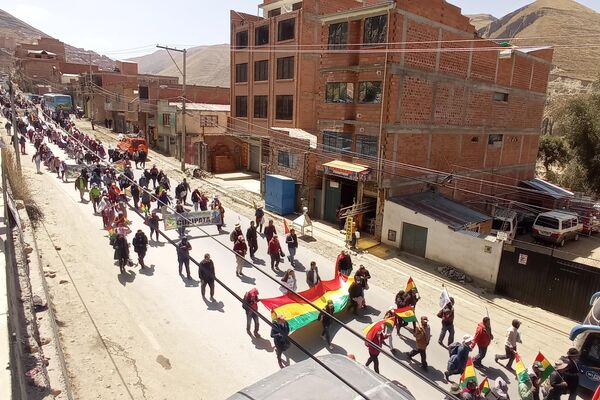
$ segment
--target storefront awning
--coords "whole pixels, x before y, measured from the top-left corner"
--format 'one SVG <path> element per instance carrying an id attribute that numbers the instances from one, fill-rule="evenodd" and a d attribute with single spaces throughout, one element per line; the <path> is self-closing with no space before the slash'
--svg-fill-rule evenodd
<path id="1" fill-rule="evenodd" d="M 336 160 L 323 164 L 325 174 L 344 178 L 357 181 L 366 179 L 366 178 L 370 172 L 370 168 L 367 166 L 345 162 L 340 160 Z"/>

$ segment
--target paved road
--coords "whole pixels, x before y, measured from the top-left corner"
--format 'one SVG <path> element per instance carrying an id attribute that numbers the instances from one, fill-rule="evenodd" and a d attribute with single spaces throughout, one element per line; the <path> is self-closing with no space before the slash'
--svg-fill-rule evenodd
<path id="1" fill-rule="evenodd" d="M 90 313 L 113 356 L 124 359 L 115 363 L 134 398 L 222 398 L 278 369 L 265 324 L 261 326 L 261 338 L 251 338 L 245 332 L 245 317 L 240 303 L 217 287 L 216 303 L 202 301 L 197 281 L 185 280 L 178 276 L 175 249 L 163 243 L 151 243 L 146 262 L 153 267 L 151 272 L 129 267 L 127 275 L 121 276 L 112 260 L 112 253 L 99 216 L 93 216 L 91 204 L 81 204 L 72 184 L 63 184 L 50 174 L 32 175 L 32 165 L 24 161 L 26 173 L 31 174 L 35 187 L 43 194 L 49 216 L 48 228 L 56 241 L 65 243 L 70 253 L 87 255 L 78 262 L 76 257 L 66 263 Z M 188 234 L 192 240 L 192 255 L 199 260 L 205 252 L 210 252 L 216 264 L 218 276 L 240 295 L 255 285 L 263 297 L 277 296 L 281 293 L 274 283 L 258 271 L 248 268 L 243 272 L 249 277 L 241 280 L 235 276 L 235 262 L 227 231 L 240 220 L 244 233 L 249 220 L 231 211 L 226 203 L 226 232 L 219 235 L 215 227 L 205 228 L 206 234 L 198 229 L 189 229 Z M 371 307 L 365 315 L 355 318 L 343 313 L 339 317 L 360 332 L 369 322 L 379 319 L 390 305 L 394 293 L 372 284 L 366 298 Z M 410 372 L 382 355 L 380 359 L 382 374 L 407 385 L 417 399 L 434 399 L 442 397 Z M 447 351 L 436 343 L 440 325 L 431 314 L 433 339 L 428 352 L 430 365 L 429 378 L 443 385 L 443 373 L 447 359 Z M 367 350 L 361 340 L 338 328 L 333 336 L 334 352 L 355 354 L 359 362 L 366 362 Z M 333 278 L 333 260 L 324 258 L 320 253 L 306 250 L 301 242 L 297 258 L 300 265 L 307 266 L 314 260 L 319 265 L 322 279 Z M 315 354 L 325 354 L 329 352 L 320 338 L 318 323 L 294 333 L 294 337 Z M 491 379 L 501 375 L 508 381 L 515 381 L 510 373 L 495 364 L 486 372 Z M 141 218 L 129 211 L 133 231 L 140 228 L 148 232 Z M 395 338 L 395 345 L 401 351 L 409 351 L 413 341 Z M 293 363 L 306 358 L 302 353 L 293 349 L 287 353 Z M 265 241 L 259 241 L 258 258 L 267 261 Z M 300 291 L 306 287 L 301 266 L 297 274 Z M 54 217 L 57 222 L 62 219 L 64 226 L 55 226 L 50 223 Z M 109 398 L 90 395 L 81 392 L 82 398 Z M 176 232 L 169 232 L 171 239 L 177 239 Z M 127 396 L 126 390 L 119 396 Z"/>

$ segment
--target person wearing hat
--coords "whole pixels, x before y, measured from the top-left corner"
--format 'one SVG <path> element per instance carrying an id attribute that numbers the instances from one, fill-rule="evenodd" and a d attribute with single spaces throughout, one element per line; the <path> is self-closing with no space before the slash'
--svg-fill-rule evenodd
<path id="1" fill-rule="evenodd" d="M 457 383 L 453 383 L 450 388 L 450 394 L 453 396 L 445 396 L 444 400 L 454 400 L 457 399 L 455 398 L 462 399 L 461 392 L 462 394 L 462 390 L 460 387 Z"/>
<path id="2" fill-rule="evenodd" d="M 562 375 L 564 379 L 568 386 L 569 400 L 576 400 L 577 396 L 577 391 L 579 384 L 579 375 L 580 369 L 577 361 L 579 357 L 579 351 L 575 348 L 570 348 L 567 353 L 566 359 L 564 358 L 567 365 L 566 369 Z"/>
<path id="3" fill-rule="evenodd" d="M 288 323 L 285 319 L 284 315 L 279 314 L 274 322 L 273 322 L 270 336 L 273 338 L 276 352 L 277 360 L 280 368 L 284 368 L 285 366 L 283 362 L 282 357 L 283 352 L 287 350 L 290 346 L 289 336 L 290 330 Z"/>
<path id="4" fill-rule="evenodd" d="M 466 387 L 463 391 L 461 397 L 461 399 L 466 400 L 479 400 L 483 399 L 480 395 L 476 381 L 470 379 L 467 383 Z"/>
<path id="5" fill-rule="evenodd" d="M 499 377 L 494 381 L 494 385 L 491 389 L 491 392 L 493 397 L 498 400 L 510 400 L 510 398 L 508 392 L 508 386 L 506 382 L 503 378 Z"/>
<path id="6" fill-rule="evenodd" d="M 263 225 L 264 213 L 263 208 L 262 206 L 258 206 L 255 212 L 255 220 L 256 226 L 260 233 L 262 233 L 263 229 Z"/>
<path id="7" fill-rule="evenodd" d="M 520 386 L 519 391 L 521 395 L 521 399 L 526 400 L 540 400 L 540 388 L 542 381 L 542 373 L 545 369 L 540 361 L 534 361 L 528 373 L 531 382 L 530 397 L 528 397 L 522 393 Z"/>
<path id="8" fill-rule="evenodd" d="M 463 373 L 467 363 L 471 349 L 471 345 L 474 338 L 468 334 L 464 335 L 461 343 L 454 347 L 450 346 L 450 357 L 447 365 L 447 369 L 444 373 L 446 380 L 449 381 L 449 377 L 453 375 L 459 375 Z"/>
<path id="9" fill-rule="evenodd" d="M 240 222 L 236 223 L 234 229 L 230 234 L 230 241 L 233 243 L 235 243 L 239 237 L 239 236 L 243 235 L 240 223 L 238 223 Z"/>
<path id="10" fill-rule="evenodd" d="M 517 343 L 521 343 L 520 334 L 518 330 L 521 324 L 520 320 L 514 319 L 511 325 L 507 330 L 505 345 L 505 354 L 499 354 L 495 355 L 495 361 L 497 362 L 500 360 L 508 360 L 506 367 L 507 369 L 512 370 L 512 364 L 514 360 L 517 349 Z"/>
<path id="11" fill-rule="evenodd" d="M 568 385 L 563 378 L 562 375 L 568 366 L 561 358 L 554 363 L 554 371 L 550 375 L 548 379 L 544 384 L 547 389 L 548 389 L 545 395 L 544 400 L 560 400 L 562 395 L 568 391 Z"/>
<path id="12" fill-rule="evenodd" d="M 428 324 L 428 317 L 422 316 L 420 320 L 421 324 L 416 326 L 413 332 L 415 338 L 416 348 L 406 354 L 409 360 L 413 361 L 413 357 L 418 354 L 420 354 L 421 360 L 421 368 L 427 372 L 428 367 L 426 355 L 426 349 L 429 344 L 431 338 L 431 334 L 430 327 Z"/>
<path id="13" fill-rule="evenodd" d="M 236 276 L 240 277 L 244 275 L 242 271 L 245 263 L 245 256 L 247 252 L 247 246 L 243 235 L 239 235 L 233 247 L 233 251 L 235 252 L 236 256 Z"/>

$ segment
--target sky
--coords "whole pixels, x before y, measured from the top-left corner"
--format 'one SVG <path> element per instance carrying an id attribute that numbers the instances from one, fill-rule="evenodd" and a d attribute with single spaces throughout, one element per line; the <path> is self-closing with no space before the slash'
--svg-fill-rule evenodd
<path id="1" fill-rule="evenodd" d="M 257 15 L 259 0 L 105 0 L 99 1 L 81 0 L 70 5 L 66 4 L 57 7 L 58 3 L 46 0 L 0 0 L 0 8 L 8 12 L 36 28 L 66 43 L 104 54 L 114 59 L 121 59 L 153 52 L 156 44 L 184 47 L 225 43 L 229 43 L 229 9 Z M 501 17 L 533 1 L 531 0 L 450 0 L 450 2 L 462 8 L 463 14 L 486 13 Z M 580 0 L 579 2 L 595 10 L 600 12 L 600 0 Z"/>

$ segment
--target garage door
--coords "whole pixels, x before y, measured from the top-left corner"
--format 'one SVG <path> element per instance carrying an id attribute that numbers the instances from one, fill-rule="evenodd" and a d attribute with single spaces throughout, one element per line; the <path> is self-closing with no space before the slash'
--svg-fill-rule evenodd
<path id="1" fill-rule="evenodd" d="M 403 223 L 402 233 L 401 250 L 421 257 L 425 257 L 426 248 L 428 231 L 426 228 L 408 223 Z"/>
<path id="2" fill-rule="evenodd" d="M 259 173 L 260 171 L 260 146 L 251 144 L 249 147 L 249 170 L 253 172 Z"/>

